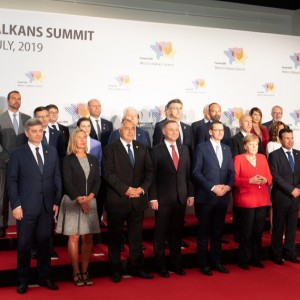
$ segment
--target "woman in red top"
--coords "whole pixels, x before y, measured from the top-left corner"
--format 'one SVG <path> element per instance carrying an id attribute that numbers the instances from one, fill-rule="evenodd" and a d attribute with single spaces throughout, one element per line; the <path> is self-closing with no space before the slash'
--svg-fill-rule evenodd
<path id="1" fill-rule="evenodd" d="M 268 128 L 262 125 L 262 112 L 259 108 L 255 107 L 253 107 L 250 111 L 249 113 L 252 118 L 252 126 L 251 133 L 257 136 L 261 141 L 264 153 L 266 154 L 266 147 L 269 141 L 269 135 Z"/>
<path id="2" fill-rule="evenodd" d="M 233 199 L 237 212 L 237 217 L 239 228 L 239 266 L 245 270 L 249 270 L 249 264 L 261 268 L 265 267 L 260 261 L 260 256 L 262 245 L 262 235 L 267 211 L 267 207 L 270 203 L 270 199 L 268 190 L 268 186 L 272 183 L 272 178 L 266 157 L 262 154 L 257 154 L 259 141 L 257 136 L 251 134 L 244 137 L 243 142 L 246 152 L 234 157 L 235 180 L 234 184 Z"/>

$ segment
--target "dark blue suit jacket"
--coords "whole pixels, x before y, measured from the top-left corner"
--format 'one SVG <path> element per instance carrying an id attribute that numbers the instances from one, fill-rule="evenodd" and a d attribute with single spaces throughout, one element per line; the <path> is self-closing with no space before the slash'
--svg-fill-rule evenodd
<path id="1" fill-rule="evenodd" d="M 99 170 L 100 176 L 101 174 L 101 168 L 102 154 L 102 150 L 101 143 L 99 141 L 92 138 L 90 138 L 89 153 L 96 157 L 98 164 Z"/>
<path id="2" fill-rule="evenodd" d="M 149 133 L 143 129 L 139 127 L 136 127 L 136 141 L 137 141 L 145 146 L 146 146 L 149 148 L 151 148 L 151 144 L 150 140 Z M 119 130 L 117 129 L 112 132 L 109 138 L 108 144 L 111 144 L 120 138 Z"/>
<path id="3" fill-rule="evenodd" d="M 54 204 L 59 204 L 62 192 L 62 183 L 58 156 L 55 148 L 47 145 L 43 145 L 44 165 L 43 170 L 43 174 L 41 174 L 39 167 L 33 154 L 28 144 L 26 144 L 17 149 L 12 152 L 9 162 L 8 171 L 8 192 L 11 208 L 14 209 L 19 206 L 22 207 L 24 216 L 27 214 L 34 215 L 38 215 L 40 212 L 43 205 L 49 213 L 52 212 Z"/>
<path id="4" fill-rule="evenodd" d="M 262 124 L 262 125 L 268 128 L 268 130 L 273 122 L 273 120 L 271 120 L 269 121 Z"/>
<path id="5" fill-rule="evenodd" d="M 210 123 L 211 122 L 208 122 L 204 124 L 199 126 L 196 133 L 195 142 L 195 147 L 199 144 L 203 142 L 211 140 L 210 139 L 209 131 Z M 231 148 L 231 135 L 229 127 L 226 126 L 226 125 L 222 125 L 224 126 L 224 136 L 221 142 L 224 144 L 225 144 Z"/>
<path id="6" fill-rule="evenodd" d="M 221 197 L 216 196 L 214 192 L 211 191 L 214 185 L 222 184 L 229 185 L 232 189 L 234 182 L 234 170 L 231 151 L 229 146 L 221 143 L 223 158 L 221 169 L 214 149 L 211 141 L 206 141 L 206 142 L 199 144 L 196 148 L 194 156 L 193 168 L 192 175 L 196 192 L 195 195 L 195 199 L 196 203 L 203 204 L 214 204 L 220 201 L 227 202 L 228 203 L 230 199 L 230 191 Z"/>
<path id="7" fill-rule="evenodd" d="M 101 122 L 101 135 L 100 140 L 102 148 L 103 149 L 108 143 L 109 138 L 112 131 L 113 131 L 113 127 L 112 122 L 102 118 L 100 118 Z M 97 134 L 92 122 L 91 123 L 91 128 L 90 137 L 94 139 L 98 140 Z"/>

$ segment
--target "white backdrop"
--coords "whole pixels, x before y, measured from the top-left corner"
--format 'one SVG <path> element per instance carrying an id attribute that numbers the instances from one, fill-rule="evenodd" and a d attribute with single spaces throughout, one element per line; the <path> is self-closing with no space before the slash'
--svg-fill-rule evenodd
<path id="1" fill-rule="evenodd" d="M 298 137 L 300 117 L 300 37 L 178 25 L 76 16 L 48 13 L 0 9 L 0 110 L 6 110 L 6 95 L 11 90 L 20 90 L 22 97 L 22 111 L 31 115 L 35 107 L 55 103 L 60 107 L 60 121 L 69 125 L 74 123 L 78 117 L 87 114 L 86 103 L 90 98 L 97 98 L 102 102 L 103 116 L 111 119 L 120 116 L 125 106 L 133 106 L 142 111 L 140 120 L 144 124 L 152 124 L 160 118 L 160 110 L 171 98 L 180 98 L 184 104 L 184 121 L 190 123 L 202 117 L 202 110 L 204 105 L 211 102 L 219 102 L 223 110 L 222 120 L 232 127 L 238 126 L 238 117 L 255 105 L 263 110 L 264 121 L 269 121 L 271 107 L 276 104 L 283 106 L 284 110 L 283 120 L 293 128 Z M 300 146 L 300 137 L 295 140 Z"/>

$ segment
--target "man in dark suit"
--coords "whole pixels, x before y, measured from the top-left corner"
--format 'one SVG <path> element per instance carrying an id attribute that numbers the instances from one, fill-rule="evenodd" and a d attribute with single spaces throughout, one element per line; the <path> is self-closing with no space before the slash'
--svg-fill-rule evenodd
<path id="1" fill-rule="evenodd" d="M 144 211 L 148 206 L 147 192 L 153 180 L 153 165 L 147 147 L 133 140 L 135 135 L 135 124 L 129 120 L 123 120 L 120 130 L 120 139 L 106 147 L 103 154 L 103 175 L 104 179 L 107 183 L 107 196 L 105 202 L 105 206 L 107 213 L 109 243 L 108 241 L 109 257 L 112 269 L 112 282 L 121 282 L 121 262 L 120 258 L 124 223 L 126 220 L 128 227 L 128 237 L 130 253 L 130 257 L 128 263 L 128 270 L 131 275 L 147 279 L 153 279 L 152 274 L 146 273 L 143 269 L 142 232 Z"/>
<path id="2" fill-rule="evenodd" d="M 19 110 L 21 103 L 21 94 L 17 91 L 11 91 L 7 97 L 8 110 L 0 115 L 0 239 L 6 235 L 6 230 L 8 223 L 9 206 L 9 202 L 7 194 L 7 166 L 10 156 L 11 152 L 16 148 L 22 145 L 27 141 L 26 137 L 24 133 L 24 125 L 27 120 L 31 117 L 22 113 Z"/>
<path id="3" fill-rule="evenodd" d="M 245 114 L 240 117 L 239 123 L 240 125 L 240 131 L 232 137 L 232 141 L 231 143 L 232 149 L 231 149 L 233 157 L 239 154 L 245 153 L 245 149 L 243 145 L 243 138 L 247 135 L 251 134 L 252 124 L 252 118 L 249 114 Z M 261 140 L 259 140 L 258 151 L 258 153 L 264 154 L 263 151 L 262 147 Z"/>
<path id="4" fill-rule="evenodd" d="M 69 128 L 57 122 L 59 114 L 59 112 L 58 107 L 54 104 L 50 104 L 46 106 L 47 111 L 48 109 L 49 117 L 49 122 L 48 126 L 58 131 L 62 134 L 63 141 L 66 149 L 68 144 L 70 134 L 69 132 Z"/>
<path id="5" fill-rule="evenodd" d="M 88 108 L 90 116 L 92 126 L 91 129 L 91 133 L 90 135 L 91 137 L 100 141 L 103 149 L 108 143 L 109 138 L 112 131 L 113 131 L 113 127 L 112 122 L 100 117 L 101 115 L 102 109 L 100 101 L 96 99 L 92 99 L 88 101 Z"/>
<path id="6" fill-rule="evenodd" d="M 279 131 L 279 138 L 282 145 L 280 149 L 274 151 L 269 154 L 269 164 L 271 173 L 273 177 L 273 185 L 271 193 L 271 197 L 273 212 L 273 226 L 271 242 L 272 256 L 273 261 L 279 265 L 284 265 L 283 259 L 296 263 L 300 263 L 295 254 L 295 241 L 298 218 L 300 194 L 300 151 L 293 149 L 294 144 L 293 131 L 289 128 L 285 128 Z M 282 243 L 284 230 L 285 228 L 285 237 L 284 244 Z"/>
<path id="7" fill-rule="evenodd" d="M 8 171 L 8 193 L 13 215 L 17 221 L 18 242 L 17 261 L 17 268 L 19 283 L 17 293 L 27 293 L 30 267 L 30 251 L 34 241 L 37 247 L 37 269 L 40 282 L 40 285 L 52 290 L 57 290 L 58 288 L 50 278 L 50 261 L 51 263 L 50 248 L 51 233 L 53 226 L 53 212 L 56 218 L 58 211 L 58 205 L 61 197 L 62 187 L 58 156 L 56 150 L 52 147 L 41 143 L 43 136 L 43 130 L 42 123 L 37 119 L 29 119 L 25 125 L 25 133 L 28 139 L 28 143 L 13 151 L 9 162 Z"/>
<path id="8" fill-rule="evenodd" d="M 126 107 L 123 113 L 123 120 L 126 119 L 130 120 L 135 123 L 136 129 L 136 135 L 133 140 L 135 140 L 146 146 L 150 149 L 151 148 L 151 144 L 150 140 L 149 133 L 140 127 L 138 127 L 138 122 L 139 118 L 138 116 L 138 112 L 135 108 L 131 107 Z M 109 143 L 110 144 L 114 142 L 120 138 L 119 130 L 117 129 L 112 132 L 109 138 L 108 144 Z"/>
<path id="9" fill-rule="evenodd" d="M 197 206 L 198 226 L 197 252 L 200 271 L 205 275 L 212 275 L 211 267 L 209 265 L 207 256 L 208 246 L 208 240 L 210 237 L 210 254 L 212 267 L 219 272 L 224 273 L 229 273 L 229 270 L 221 264 L 221 257 L 222 247 L 221 247 L 223 227 L 224 226 L 227 208 L 230 198 L 230 192 L 233 186 L 234 180 L 234 170 L 231 151 L 227 145 L 220 143 L 224 135 L 224 125 L 218 121 L 213 121 L 210 125 L 209 133 L 211 137 L 210 140 L 200 144 L 196 147 L 193 166 L 193 177 L 195 188 L 195 205 Z"/>
<path id="10" fill-rule="evenodd" d="M 157 145 L 151 150 L 151 156 L 154 166 L 154 180 L 149 191 L 149 196 L 151 208 L 155 211 L 155 227 L 153 243 L 154 245 L 154 252 L 157 270 L 159 275 L 166 278 L 169 277 L 165 261 L 165 242 L 167 237 L 169 237 L 170 256 L 169 257 L 170 269 L 179 275 L 185 275 L 185 271 L 181 267 L 181 241 L 183 232 L 185 211 L 186 211 L 186 205 L 192 206 L 194 202 L 194 192 L 192 183 L 190 179 L 190 160 L 188 148 L 184 145 L 177 146 L 176 142 L 179 136 L 179 127 L 176 121 L 169 120 L 164 123 L 163 131 L 164 137 L 164 142 Z"/>
<path id="11" fill-rule="evenodd" d="M 269 130 L 269 128 L 273 122 L 277 121 L 281 121 L 282 119 L 283 114 L 283 110 L 281 106 L 277 105 L 273 107 L 272 108 L 271 112 L 272 120 L 269 121 L 262 124 L 263 125 L 267 127 Z"/>
<path id="12" fill-rule="evenodd" d="M 209 132 L 210 128 L 210 122 L 214 121 L 220 121 L 221 115 L 221 106 L 217 103 L 211 103 L 209 106 L 209 111 L 210 121 L 198 127 L 196 134 L 195 143 L 195 147 L 199 144 L 206 141 L 210 140 L 210 136 Z M 231 147 L 231 135 L 229 127 L 228 127 L 224 125 L 224 134 L 223 138 L 221 142 L 227 145 L 227 146 Z"/>
<path id="13" fill-rule="evenodd" d="M 180 121 L 182 118 L 182 112 L 183 104 L 181 100 L 177 99 L 173 99 L 168 102 L 166 106 L 166 114 L 167 118 L 155 124 L 154 132 L 153 137 L 153 146 L 154 146 L 162 142 L 164 137 L 162 133 L 162 129 L 164 124 L 167 120 L 173 120 L 177 122 L 179 126 L 179 136 L 177 140 L 177 145 L 183 144 L 189 147 L 189 148 L 191 152 L 192 144 L 192 135 L 191 126 L 184 123 Z"/>
<path id="14" fill-rule="evenodd" d="M 198 128 L 199 127 L 206 123 L 208 123 L 210 121 L 209 110 L 209 104 L 208 104 L 204 106 L 203 111 L 203 119 L 202 119 L 198 121 L 193 122 L 191 125 L 192 132 L 193 136 L 193 140 L 195 143 L 196 137 L 196 136 Z"/>

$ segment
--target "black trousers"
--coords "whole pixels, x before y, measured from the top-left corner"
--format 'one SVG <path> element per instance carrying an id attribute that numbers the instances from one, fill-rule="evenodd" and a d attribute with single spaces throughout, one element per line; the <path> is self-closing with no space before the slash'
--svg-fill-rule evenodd
<path id="1" fill-rule="evenodd" d="M 285 255 L 291 257 L 295 256 L 295 241 L 296 233 L 298 218 L 299 204 L 299 200 L 292 199 L 288 205 L 285 201 L 272 203 L 273 213 L 273 228 L 272 233 L 271 244 L 272 254 L 274 258 L 281 259 Z M 283 244 L 283 239 L 284 227 L 285 229 L 285 240 Z"/>
<path id="2" fill-rule="evenodd" d="M 222 237 L 225 220 L 228 204 L 223 202 L 219 202 L 214 204 L 197 204 L 198 222 L 198 230 L 197 247 L 198 263 L 200 266 L 208 263 L 208 242 L 210 239 L 210 257 L 213 265 L 217 265 L 221 263 L 222 245 Z"/>
<path id="3" fill-rule="evenodd" d="M 169 260 L 170 266 L 174 268 L 181 268 L 181 242 L 183 234 L 185 212 L 187 207 L 178 201 L 165 206 L 159 206 L 159 208 L 155 213 L 155 228 L 153 241 L 156 266 L 158 270 L 166 270 L 165 253 L 165 242 L 168 237 L 169 243 L 170 253 Z"/>
<path id="4" fill-rule="evenodd" d="M 262 242 L 262 237 L 267 211 L 267 205 L 262 207 L 252 208 L 246 208 L 236 207 L 237 216 L 237 220 L 239 228 L 239 263 L 249 263 L 250 261 L 257 262 L 261 260 Z"/>
<path id="5" fill-rule="evenodd" d="M 20 283 L 28 283 L 29 271 L 30 271 L 31 251 L 32 246 L 36 244 L 37 258 L 37 269 L 39 278 L 42 279 L 48 278 L 50 274 L 51 255 L 50 253 L 51 237 L 53 225 L 53 214 L 46 211 L 43 204 L 39 215 L 31 215 L 24 212 L 23 219 L 17 222 L 18 241 L 17 258 L 17 266 L 18 278 Z"/>
<path id="6" fill-rule="evenodd" d="M 128 240 L 130 257 L 129 262 L 129 267 L 131 272 L 139 271 L 142 269 L 144 260 L 142 246 L 142 234 L 144 211 L 136 211 L 132 209 L 129 213 L 121 213 L 107 212 L 108 230 L 108 246 L 110 263 L 111 263 L 112 272 L 121 272 L 121 249 L 123 237 L 123 230 L 125 221 L 127 222 L 128 232 Z"/>

